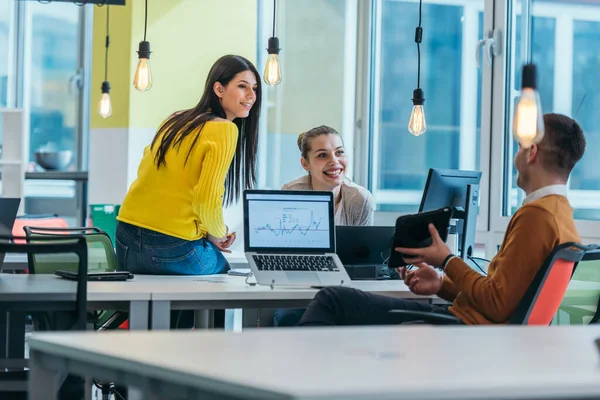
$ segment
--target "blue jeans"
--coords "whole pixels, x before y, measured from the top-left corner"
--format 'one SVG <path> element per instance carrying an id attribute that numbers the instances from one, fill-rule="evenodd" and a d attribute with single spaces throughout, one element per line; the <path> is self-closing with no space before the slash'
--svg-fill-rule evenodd
<path id="1" fill-rule="evenodd" d="M 175 275 L 204 275 L 226 273 L 230 268 L 228 262 L 218 248 L 204 238 L 192 241 L 182 239 L 122 222 L 118 222 L 116 232 L 116 255 L 120 269 L 136 274 Z"/>

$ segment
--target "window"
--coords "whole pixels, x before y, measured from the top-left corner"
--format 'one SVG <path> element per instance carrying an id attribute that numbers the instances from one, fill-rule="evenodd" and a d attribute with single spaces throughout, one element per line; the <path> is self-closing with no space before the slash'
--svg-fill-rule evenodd
<path id="1" fill-rule="evenodd" d="M 600 68 L 600 56 L 597 50 L 600 45 L 600 4 L 591 4 L 581 1 L 538 1 L 533 1 L 531 37 L 527 39 L 531 45 L 523 47 L 523 31 L 520 1 L 515 2 L 511 13 L 514 23 L 508 32 L 515 35 L 511 53 L 512 64 L 509 59 L 508 76 L 510 80 L 509 87 L 513 89 L 511 95 L 507 97 L 505 113 L 507 117 L 505 131 L 507 147 L 510 151 L 506 153 L 505 168 L 503 215 L 508 216 L 513 214 L 522 201 L 524 194 L 516 185 L 516 170 L 512 162 L 518 146 L 512 137 L 512 117 L 514 109 L 514 100 L 520 89 L 521 69 L 524 58 L 523 51 L 529 51 L 538 69 L 538 88 L 544 112 L 558 112 L 575 118 L 581 125 L 586 135 L 587 145 L 585 156 L 575 168 L 569 182 L 569 199 L 575 210 L 575 219 L 600 220 L 600 172 L 594 167 L 595 161 L 594 155 L 600 153 L 600 121 L 597 117 L 597 110 L 600 105 L 600 84 L 597 78 L 597 72 Z"/>
<path id="2" fill-rule="evenodd" d="M 281 53 L 282 83 L 272 88 L 263 83 L 263 104 L 259 151 L 259 187 L 278 189 L 284 184 L 306 174 L 300 163 L 300 152 L 297 145 L 298 134 L 320 125 L 329 125 L 342 134 L 346 148 L 352 148 L 355 99 L 356 29 L 357 2 L 353 0 L 279 0 L 277 4 L 277 16 L 276 33 L 280 40 Z M 272 34 L 272 1 L 259 1 L 261 20 L 259 29 L 258 56 L 261 76 L 265 66 L 267 41 Z"/>
<path id="3" fill-rule="evenodd" d="M 31 73 L 28 87 L 30 112 L 30 161 L 35 162 L 34 153 L 42 148 L 51 148 L 57 150 L 71 150 L 74 156 L 68 168 L 72 170 L 77 169 L 77 133 L 79 94 L 78 86 L 79 50 L 79 31 L 80 8 L 71 3 L 57 3 L 45 4 L 33 2 L 27 4 L 27 15 L 31 25 L 30 51 L 26 60 L 30 63 Z"/>
<path id="4" fill-rule="evenodd" d="M 12 0 L 0 0 L 0 54 L 4 55 L 0 60 L 0 108 L 12 106 L 14 101 L 14 85 L 15 81 L 14 66 L 15 62 L 14 57 L 14 36 L 15 26 L 14 22 L 15 2 Z"/>
<path id="5" fill-rule="evenodd" d="M 371 172 L 371 187 L 380 211 L 417 212 L 429 168 L 441 168 L 475 170 L 480 168 L 482 77 L 473 57 L 478 40 L 483 34 L 484 0 L 471 0 L 441 3 L 425 0 L 422 12 L 423 39 L 421 45 L 421 85 L 425 95 L 426 133 L 419 137 L 412 136 L 407 128 L 412 106 L 411 98 L 417 83 L 417 50 L 413 35 L 418 22 L 418 2 L 412 1 L 382 0 L 377 3 L 379 9 L 374 14 L 374 26 L 379 27 L 375 40 L 373 86 Z"/>

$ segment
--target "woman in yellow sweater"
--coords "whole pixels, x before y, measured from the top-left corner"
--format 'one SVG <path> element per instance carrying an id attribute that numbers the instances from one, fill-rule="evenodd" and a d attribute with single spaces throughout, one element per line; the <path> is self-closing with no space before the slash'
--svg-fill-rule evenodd
<path id="1" fill-rule="evenodd" d="M 132 184 L 120 208 L 116 236 L 116 253 L 120 267 L 133 273 L 145 274 L 210 274 L 226 272 L 228 264 L 221 252 L 226 252 L 235 239 L 235 233 L 229 233 L 222 216 L 222 203 L 230 204 L 238 198 L 243 189 L 252 187 L 256 179 L 256 157 L 258 138 L 258 125 L 261 103 L 261 90 L 259 73 L 251 62 L 241 56 L 227 55 L 220 59 L 211 67 L 200 102 L 193 108 L 174 113 L 163 122 L 150 145 L 145 148 L 136 179 Z"/>

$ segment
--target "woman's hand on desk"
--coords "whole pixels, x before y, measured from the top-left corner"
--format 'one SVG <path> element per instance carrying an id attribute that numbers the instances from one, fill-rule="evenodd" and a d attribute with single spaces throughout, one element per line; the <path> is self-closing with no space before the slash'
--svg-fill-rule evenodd
<path id="1" fill-rule="evenodd" d="M 420 295 L 435 295 L 441 290 L 443 282 L 443 277 L 431 266 L 425 263 L 414 264 L 417 270 L 406 271 L 406 267 L 402 267 L 397 269 L 401 278 L 403 278 L 405 283 L 413 293 Z"/>
<path id="2" fill-rule="evenodd" d="M 236 232 L 231 233 L 222 238 L 217 238 L 209 234 L 207 235 L 207 239 L 221 251 L 227 253 L 231 253 L 231 250 L 227 249 L 235 242 L 236 236 Z"/>

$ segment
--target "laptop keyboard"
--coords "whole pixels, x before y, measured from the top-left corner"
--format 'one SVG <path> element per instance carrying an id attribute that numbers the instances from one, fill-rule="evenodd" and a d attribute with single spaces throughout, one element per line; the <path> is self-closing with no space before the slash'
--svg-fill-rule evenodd
<path id="1" fill-rule="evenodd" d="M 300 256 L 296 255 L 253 255 L 253 258 L 257 266 L 258 270 L 269 271 L 306 271 L 329 272 L 337 272 L 339 270 L 334 261 L 333 257 L 329 256 L 322 256 L 304 255 Z"/>

